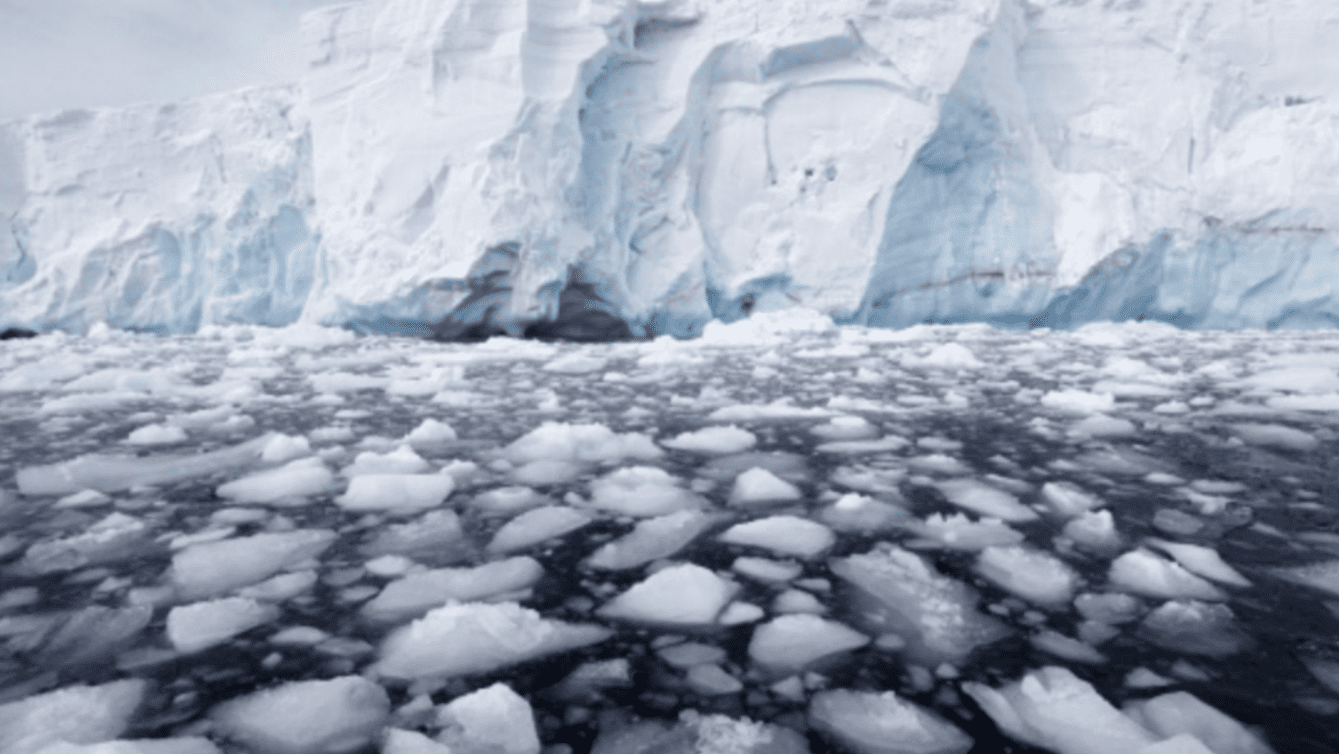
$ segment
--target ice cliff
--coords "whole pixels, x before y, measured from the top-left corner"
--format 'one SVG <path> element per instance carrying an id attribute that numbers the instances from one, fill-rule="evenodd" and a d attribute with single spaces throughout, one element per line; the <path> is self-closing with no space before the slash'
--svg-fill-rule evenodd
<path id="1" fill-rule="evenodd" d="M 0 129 L 0 289 L 0 325 L 82 330 L 94 323 L 161 332 L 189 332 L 206 323 L 316 321 L 390 332 L 512 331 L 582 308 L 615 314 L 636 333 L 694 334 L 710 318 L 734 319 L 753 308 L 810 307 L 847 321 L 896 326 L 927 320 L 1061 326 L 1098 319 L 1157 318 L 1188 326 L 1328 326 L 1339 322 L 1339 181 L 1339 7 L 1323 0 L 714 0 L 368 0 L 313 12 L 304 21 L 311 68 L 293 88 L 249 90 L 182 103 L 35 116 Z"/>

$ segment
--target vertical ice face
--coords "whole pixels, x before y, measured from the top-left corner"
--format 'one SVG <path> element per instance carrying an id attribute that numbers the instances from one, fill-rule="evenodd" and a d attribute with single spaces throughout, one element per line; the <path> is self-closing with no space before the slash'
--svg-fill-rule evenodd
<path id="1" fill-rule="evenodd" d="M 308 165 L 310 148 L 304 127 L 294 119 L 294 93 L 285 88 L 251 90 L 181 103 L 37 116 L 5 127 L 0 142 L 0 209 L 7 221 L 0 243 L 0 286 L 8 320 L 79 331 L 101 320 L 115 327 L 166 332 L 193 332 L 201 323 L 234 321 L 282 325 L 296 320 L 305 304 L 315 272 L 317 242 L 305 219 L 310 205 Z"/>
<path id="2" fill-rule="evenodd" d="M 1058 326 L 1141 315 L 1199 326 L 1314 325 L 1339 321 L 1333 283 L 1339 252 L 1333 231 L 1338 83 L 1339 9 L 1320 1 L 1178 0 L 1160 3 L 991 0 L 927 3 L 910 0 L 367 0 L 313 11 L 303 25 L 312 67 L 297 88 L 246 91 L 178 104 L 40 116 L 0 128 L 0 324 L 81 330 L 95 321 L 150 330 L 190 331 L 202 323 L 310 321 L 425 332 L 450 315 L 448 334 L 517 333 L 571 309 L 621 317 L 633 332 L 693 334 L 709 319 L 798 305 L 862 323 L 899 326 L 930 319 Z M 626 332 L 596 317 L 573 331 Z"/>

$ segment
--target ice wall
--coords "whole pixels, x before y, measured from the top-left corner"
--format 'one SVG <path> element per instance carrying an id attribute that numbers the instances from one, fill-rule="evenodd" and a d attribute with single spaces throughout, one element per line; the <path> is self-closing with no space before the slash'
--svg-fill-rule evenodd
<path id="1" fill-rule="evenodd" d="M 0 128 L 0 211 L 14 231 L 0 234 L 0 324 L 79 329 L 98 320 L 141 329 L 188 332 L 203 322 L 308 320 L 395 332 L 521 332 L 581 295 L 641 333 L 694 334 L 711 317 L 733 319 L 750 308 L 811 307 L 843 320 L 897 326 L 926 320 L 1052 326 L 1143 316 L 1200 326 L 1322 325 L 1339 321 L 1336 298 L 1339 144 L 1339 7 L 1322 0 L 1032 0 L 370 0 L 315 11 L 304 21 L 311 71 L 295 89 L 250 91 L 175 105 L 47 115 Z"/>
<path id="2" fill-rule="evenodd" d="M 291 88 L 251 90 L 173 104 L 62 113 L 36 117 L 0 128 L 0 209 L 10 222 L 0 238 L 0 320 L 12 324 L 81 332 L 99 320 L 120 328 L 165 332 L 192 332 L 202 323 L 244 322 L 283 325 L 298 319 L 314 281 L 318 241 L 306 221 L 310 213 L 310 143 L 294 114 L 296 96 Z"/>

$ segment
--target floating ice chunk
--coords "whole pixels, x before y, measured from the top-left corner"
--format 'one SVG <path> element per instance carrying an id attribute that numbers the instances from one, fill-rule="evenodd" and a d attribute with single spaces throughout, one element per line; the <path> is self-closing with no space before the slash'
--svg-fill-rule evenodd
<path id="1" fill-rule="evenodd" d="M 320 643 L 331 637 L 325 631 L 309 626 L 293 626 L 281 630 L 269 638 L 269 643 L 280 646 L 312 646 Z"/>
<path id="2" fill-rule="evenodd" d="M 902 364 L 908 367 L 920 367 L 936 369 L 970 369 L 979 368 L 984 366 L 968 348 L 958 343 L 947 343 L 934 348 L 925 356 L 920 358 L 912 356 L 903 357 Z"/>
<path id="3" fill-rule="evenodd" d="M 146 606 L 135 606 L 117 609 L 93 605 L 76 612 L 48 639 L 35 659 L 38 663 L 49 668 L 78 667 L 103 660 L 130 645 L 151 622 L 153 610 Z"/>
<path id="4" fill-rule="evenodd" d="M 1121 593 L 1108 593 L 1104 594 L 1084 593 L 1075 598 L 1074 604 L 1079 613 L 1087 620 L 1116 625 L 1134 620 L 1140 612 L 1140 603 L 1135 597 Z"/>
<path id="5" fill-rule="evenodd" d="M 815 557 L 830 548 L 836 541 L 835 534 L 824 525 L 806 519 L 789 515 L 779 515 L 735 525 L 725 531 L 719 538 L 724 543 L 764 548 L 783 555 L 791 555 L 807 559 Z"/>
<path id="6" fill-rule="evenodd" d="M 267 442 L 261 454 L 261 460 L 265 463 L 281 463 L 305 456 L 310 455 L 311 451 L 309 442 L 306 437 L 277 434 Z"/>
<path id="7" fill-rule="evenodd" d="M 941 514 L 932 514 L 923 522 L 913 519 L 902 526 L 920 537 L 916 544 L 918 548 L 927 546 L 966 551 L 977 551 L 990 547 L 1016 545 L 1024 539 L 1023 535 L 997 519 L 989 518 L 974 522 L 965 515 L 961 513 L 946 517 Z"/>
<path id="8" fill-rule="evenodd" d="M 1105 503 L 1098 497 L 1073 484 L 1065 482 L 1055 483 L 1045 483 L 1041 490 L 1042 498 L 1047 507 L 1053 514 L 1066 519 L 1076 517 L 1093 510 L 1104 507 Z"/>
<path id="9" fill-rule="evenodd" d="M 117 681 L 97 686 L 71 686 L 0 706 L 0 752 L 7 754 L 36 754 L 48 745 L 62 741 L 78 744 L 98 743 L 116 738 L 125 731 L 133 714 L 140 705 L 147 687 L 146 681 L 135 679 Z"/>
<path id="10" fill-rule="evenodd" d="M 429 610 L 454 600 L 463 602 L 480 601 L 529 589 L 544 575 L 544 568 L 530 557 L 515 557 L 470 568 L 451 568 L 430 570 L 412 574 L 387 584 L 379 594 L 362 608 L 363 616 L 379 622 L 390 623 L 421 616 Z"/>
<path id="11" fill-rule="evenodd" d="M 435 724 L 445 729 L 438 739 L 453 751 L 470 752 L 476 751 L 494 754 L 538 754 L 541 746 L 535 726 L 533 711 L 529 703 L 504 683 L 496 683 L 491 686 L 456 698 L 439 709 Z"/>
<path id="12" fill-rule="evenodd" d="M 25 495 L 65 495 L 90 489 L 106 493 L 118 492 L 138 486 L 167 485 L 248 465 L 258 459 L 273 435 L 266 435 L 236 446 L 199 454 L 147 456 L 142 458 L 123 456 L 85 455 L 64 463 L 18 469 L 16 478 L 20 492 Z"/>
<path id="13" fill-rule="evenodd" d="M 653 460 L 664 454 L 647 435 L 635 433 L 617 434 L 601 424 L 568 424 L 547 422 L 512 443 L 503 450 L 504 457 L 517 466 L 538 461 L 561 461 L 575 463 L 592 463 L 613 464 L 628 460 Z"/>
<path id="14" fill-rule="evenodd" d="M 119 740 L 88 744 L 77 744 L 61 741 L 44 747 L 39 754 L 219 754 L 219 749 L 207 739 L 195 737 L 182 738 Z"/>
<path id="15" fill-rule="evenodd" d="M 553 505 L 537 508 L 523 513 L 507 523 L 498 530 L 486 549 L 491 553 L 504 554 L 524 549 L 548 540 L 559 537 L 589 525 L 593 519 L 589 514 L 570 507 Z"/>
<path id="16" fill-rule="evenodd" d="M 1245 588 L 1252 586 L 1251 582 L 1222 560 L 1215 550 L 1202 546 L 1182 543 L 1178 543 L 1152 538 L 1147 541 L 1149 546 L 1169 554 L 1182 566 L 1192 573 L 1223 584 Z"/>
<path id="17" fill-rule="evenodd" d="M 342 508 L 353 511 L 385 511 L 398 514 L 412 514 L 440 506 L 455 489 L 454 479 L 448 474 L 363 474 L 352 478 L 345 494 L 336 498 L 335 502 Z"/>
<path id="18" fill-rule="evenodd" d="M 803 495 L 796 486 L 780 478 L 766 469 L 759 467 L 753 467 L 738 475 L 735 480 L 729 498 L 730 505 L 747 506 L 791 501 L 800 499 Z"/>
<path id="19" fill-rule="evenodd" d="M 1040 400 L 1041 405 L 1054 410 L 1072 414 L 1091 414 L 1112 411 L 1115 407 L 1114 396 L 1108 393 L 1094 393 L 1073 389 L 1068 389 L 1059 391 L 1051 391 L 1043 395 Z"/>
<path id="20" fill-rule="evenodd" d="M 457 515 L 453 510 L 434 510 L 413 521 L 388 526 L 379 531 L 372 540 L 361 547 L 361 552 L 368 557 L 390 554 L 412 556 L 420 553 L 438 558 L 458 552 L 464 541 L 464 533 Z"/>
<path id="21" fill-rule="evenodd" d="M 803 420 L 818 420 L 831 417 L 835 412 L 824 408 L 812 407 L 808 408 L 794 406 L 789 398 L 781 398 L 769 404 L 738 404 L 717 409 L 706 418 L 714 422 L 745 422 Z"/>
<path id="22" fill-rule="evenodd" d="M 664 568 L 636 584 L 598 609 L 596 614 L 603 618 L 650 624 L 695 626 L 713 623 L 738 589 L 737 585 L 700 566 L 690 563 Z"/>
<path id="23" fill-rule="evenodd" d="M 803 566 L 793 561 L 778 561 L 753 557 L 740 557 L 735 560 L 731 567 L 732 571 L 759 582 L 770 584 L 779 584 L 788 582 L 798 577 L 803 571 Z"/>
<path id="24" fill-rule="evenodd" d="M 1339 411 L 1339 393 L 1328 393 L 1320 395 L 1298 395 L 1276 396 L 1270 398 L 1265 402 L 1269 408 L 1280 411 L 1295 411 L 1328 412 Z"/>
<path id="25" fill-rule="evenodd" d="M 131 432 L 126 440 L 126 444 L 141 446 L 169 445 L 185 442 L 189 437 L 181 427 L 158 424 L 151 424 L 139 428 Z"/>
<path id="26" fill-rule="evenodd" d="M 878 437 L 880 433 L 878 428 L 862 417 L 856 416 L 838 416 L 832 418 L 829 422 L 811 427 L 810 432 L 823 440 L 834 441 L 868 440 Z"/>
<path id="27" fill-rule="evenodd" d="M 431 418 L 423 420 L 417 427 L 405 436 L 404 441 L 414 447 L 430 446 L 454 441 L 458 439 L 456 431 L 448 424 Z"/>
<path id="28" fill-rule="evenodd" d="M 635 466 L 614 471 L 592 482 L 590 503 L 593 507 L 622 515 L 641 517 L 656 517 L 682 511 L 702 509 L 706 502 L 698 495 L 679 486 L 680 480 L 661 469 L 647 466 Z"/>
<path id="29" fill-rule="evenodd" d="M 358 454 L 353 463 L 341 470 L 342 475 L 349 478 L 370 474 L 418 474 L 429 469 L 430 465 L 407 444 L 403 444 L 393 451 L 383 454 L 367 451 Z"/>
<path id="30" fill-rule="evenodd" d="M 839 532 L 875 533 L 892 529 L 901 524 L 914 522 L 911 516 L 905 509 L 855 493 L 849 493 L 839 498 L 831 505 L 821 510 L 817 516 L 824 524 Z"/>
<path id="31" fill-rule="evenodd" d="M 470 506 L 489 516 L 512 516 L 530 509 L 553 503 L 551 498 L 529 487 L 523 486 L 507 486 L 489 490 L 474 497 L 470 502 Z"/>
<path id="32" fill-rule="evenodd" d="M 567 461 L 561 461 L 541 460 L 528 463 L 514 470 L 510 476 L 512 481 L 522 485 L 531 485 L 540 486 L 564 484 L 575 481 L 588 469 L 585 465 Z"/>
<path id="33" fill-rule="evenodd" d="M 715 646 L 694 642 L 685 642 L 666 647 L 657 651 L 657 655 L 667 664 L 676 669 L 685 669 L 704 664 L 718 664 L 723 662 L 728 658 L 725 650 Z"/>
<path id="34" fill-rule="evenodd" d="M 257 754 L 338 754 L 359 750 L 371 743 L 380 731 L 389 715 L 390 702 L 386 692 L 378 685 L 358 676 L 344 676 L 331 679 L 291 682 L 225 702 L 214 707 L 209 714 L 217 732 Z"/>
<path id="35" fill-rule="evenodd" d="M 1131 671 L 1126 675 L 1124 684 L 1127 688 L 1138 689 L 1159 688 L 1174 685 L 1175 681 L 1146 668 L 1141 666 Z"/>
<path id="36" fill-rule="evenodd" d="M 38 575 L 68 571 L 86 566 L 114 562 L 142 552 L 145 539 L 149 532 L 148 526 L 141 520 L 115 511 L 95 523 L 83 533 L 64 538 L 37 542 L 28 547 L 18 567 L 25 574 Z"/>
<path id="37" fill-rule="evenodd" d="M 1301 393 L 1324 393 L 1339 390 L 1339 378 L 1331 368 L 1297 366 L 1288 368 L 1265 371 L 1242 380 L 1243 384 L 1253 387 Z"/>
<path id="38" fill-rule="evenodd" d="M 608 359 L 578 352 L 572 352 L 558 357 L 550 361 L 541 367 L 544 371 L 565 374 L 584 374 L 604 369 Z"/>
<path id="39" fill-rule="evenodd" d="M 1020 503 L 1014 495 L 986 484 L 973 480 L 949 480 L 935 485 L 952 504 L 979 514 L 1012 523 L 1018 523 L 1036 520 L 1039 516 L 1036 512 Z"/>
<path id="40" fill-rule="evenodd" d="M 1122 538 L 1116 530 L 1112 514 L 1106 510 L 1082 514 L 1068 522 L 1062 530 L 1063 534 L 1074 542 L 1082 549 L 1098 554 L 1113 554 L 1124 546 Z"/>
<path id="41" fill-rule="evenodd" d="M 221 485 L 215 492 L 218 496 L 240 503 L 252 503 L 278 505 L 305 504 L 307 497 L 329 492 L 335 484 L 334 476 L 319 458 L 312 457 L 292 461 L 281 467 L 251 475 Z"/>
<path id="42" fill-rule="evenodd" d="M 976 682 L 963 683 L 963 691 L 973 698 L 1004 733 L 1018 741 L 1062 754 L 1131 754 L 1156 741 L 1157 737 L 1121 713 L 1097 693 L 1092 686 L 1064 668 L 1051 666 L 1027 673 L 1020 681 L 995 689 Z"/>
<path id="43" fill-rule="evenodd" d="M 190 546 L 174 555 L 168 577 L 182 599 L 193 600 L 215 596 L 259 582 L 290 566 L 321 554 L 335 541 L 337 535 L 329 530 L 309 529 L 282 533 L 268 533 Z"/>
<path id="44" fill-rule="evenodd" d="M 112 498 L 96 490 L 87 489 L 63 497 L 57 501 L 53 507 L 58 508 L 86 508 L 97 507 L 112 503 Z"/>
<path id="45" fill-rule="evenodd" d="M 337 393 L 354 392 L 364 390 L 382 390 L 390 384 L 389 378 L 374 376 L 332 371 L 319 374 L 308 375 L 308 379 L 313 389 L 319 393 Z"/>
<path id="46" fill-rule="evenodd" d="M 1227 606 L 1196 601 L 1168 601 L 1147 615 L 1139 627 L 1139 635 L 1156 645 L 1168 650 L 1219 658 L 1227 657 L 1254 646 L 1254 641 L 1236 625 L 1234 613 Z"/>
<path id="47" fill-rule="evenodd" d="M 862 647 L 870 642 L 869 637 L 840 623 L 823 619 L 811 614 L 782 615 L 755 628 L 748 648 L 750 659 L 772 674 L 786 675 L 803 671 L 815 663 L 838 654 Z"/>
<path id="48" fill-rule="evenodd" d="M 717 665 L 703 664 L 689 668 L 685 677 L 686 684 L 693 692 L 706 697 L 710 697 L 736 693 L 743 690 L 744 684 Z"/>
<path id="49" fill-rule="evenodd" d="M 1030 643 L 1037 649 L 1065 660 L 1085 664 L 1103 664 L 1107 662 L 1107 658 L 1091 646 L 1081 641 L 1063 635 L 1052 630 L 1047 629 L 1039 632 L 1030 637 Z"/>
<path id="50" fill-rule="evenodd" d="M 660 445 L 672 449 L 712 455 L 740 453 L 751 449 L 756 445 L 757 439 L 753 433 L 733 425 L 710 427 L 692 432 L 683 433 L 670 440 L 661 441 Z"/>
<path id="51" fill-rule="evenodd" d="M 235 636 L 278 619 L 279 611 L 276 607 L 259 603 L 252 599 L 233 597 L 175 607 L 169 612 L 166 622 L 166 633 L 174 648 L 182 654 L 194 653 L 223 643 Z"/>
<path id="52" fill-rule="evenodd" d="M 716 523 L 717 517 L 699 511 L 681 511 L 638 522 L 631 532 L 600 547 L 587 559 L 586 564 L 593 568 L 604 570 L 623 570 L 635 568 L 651 561 L 672 556 Z"/>
<path id="53" fill-rule="evenodd" d="M 828 613 L 828 608 L 810 593 L 797 589 L 788 589 L 775 597 L 771 605 L 771 612 L 778 615 L 787 614 L 805 614 L 822 615 Z"/>
<path id="54" fill-rule="evenodd" d="M 936 474 L 948 476 L 966 475 L 972 473 L 972 469 L 957 459 L 944 454 L 937 453 L 928 455 L 910 458 L 909 464 L 914 471 L 925 474 Z"/>
<path id="55" fill-rule="evenodd" d="M 1269 571 L 1276 577 L 1288 582 L 1322 591 L 1334 596 L 1339 596 L 1339 560 L 1329 560 L 1301 566 L 1274 568 Z"/>
<path id="56" fill-rule="evenodd" d="M 1166 694 L 1145 700 L 1135 700 L 1124 704 L 1123 711 L 1127 716 L 1159 736 L 1169 738 L 1187 733 L 1204 744 L 1214 754 L 1273 754 L 1273 750 L 1236 720 L 1207 704 L 1188 692 L 1181 691 Z"/>
<path id="57" fill-rule="evenodd" d="M 895 546 L 881 546 L 865 554 L 831 560 L 830 565 L 832 572 L 855 588 L 853 611 L 864 618 L 866 631 L 876 635 L 894 632 L 907 641 L 906 656 L 919 663 L 934 666 L 942 662 L 959 662 L 975 649 L 1005 637 L 1011 632 L 997 620 L 978 611 L 979 596 L 970 586 L 936 572 L 923 558 Z"/>
<path id="58" fill-rule="evenodd" d="M 855 754 L 966 754 L 974 745 L 973 739 L 932 711 L 900 698 L 892 691 L 879 692 L 843 690 L 818 692 L 811 701 L 808 710 L 810 724 Z"/>
<path id="59" fill-rule="evenodd" d="M 1232 430 L 1247 444 L 1298 452 L 1309 452 L 1319 447 L 1319 441 L 1309 433 L 1286 426 L 1274 424 L 1237 424 L 1232 426 Z"/>
<path id="60" fill-rule="evenodd" d="M 1160 557 L 1145 549 L 1141 548 L 1124 554 L 1112 562 L 1108 576 L 1109 583 L 1114 588 L 1140 595 L 1162 599 L 1196 599 L 1212 601 L 1221 601 L 1227 599 L 1227 595 L 1207 581 L 1191 573 L 1179 564 Z"/>
<path id="61" fill-rule="evenodd" d="M 388 727 L 384 731 L 380 750 L 380 754 L 453 754 L 454 750 L 444 744 L 439 743 L 416 731 Z"/>
<path id="62" fill-rule="evenodd" d="M 880 439 L 872 440 L 854 440 L 829 442 L 821 444 L 816 447 L 817 452 L 841 455 L 858 455 L 894 452 L 908 446 L 908 441 L 898 436 L 890 435 Z"/>
<path id="63" fill-rule="evenodd" d="M 808 754 L 809 748 L 802 734 L 785 727 L 745 719 L 734 719 L 721 715 L 704 716 L 692 710 L 681 711 L 678 725 L 671 725 L 655 720 L 645 720 L 623 725 L 603 725 L 590 754 L 649 754 L 653 752 L 668 754 L 797 754 Z"/>
<path id="64" fill-rule="evenodd" d="M 978 557 L 975 568 L 977 573 L 990 582 L 1009 592 L 1038 605 L 1054 607 L 1068 603 L 1072 597 L 1079 577 L 1068 565 L 1048 554 L 1018 546 L 1008 547 L 989 547 L 982 551 Z"/>
<path id="65" fill-rule="evenodd" d="M 314 586 L 318 579 L 315 570 L 305 570 L 296 572 L 279 574 L 252 586 L 246 587 L 237 591 L 237 596 L 249 598 L 264 602 L 279 603 L 300 595 L 306 592 Z"/>
<path id="66" fill-rule="evenodd" d="M 448 605 L 431 611 L 424 617 L 391 633 L 381 645 L 379 662 L 372 669 L 383 676 L 399 679 L 436 679 L 490 672 L 522 662 L 598 643 L 610 637 L 613 632 L 601 626 L 563 623 L 542 618 L 538 613 L 513 603 L 492 604 L 466 603 Z"/>
<path id="67" fill-rule="evenodd" d="M 746 602 L 731 602 L 721 614 L 717 621 L 720 625 L 727 626 L 741 625 L 756 622 L 765 617 L 765 612 L 759 606 Z"/>

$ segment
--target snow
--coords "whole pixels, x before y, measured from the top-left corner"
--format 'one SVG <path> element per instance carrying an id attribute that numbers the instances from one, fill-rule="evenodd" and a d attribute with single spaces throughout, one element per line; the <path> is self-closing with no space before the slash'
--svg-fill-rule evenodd
<path id="1" fill-rule="evenodd" d="M 865 691 L 833 690 L 817 693 L 809 703 L 808 716 L 811 725 L 839 742 L 855 754 L 966 754 L 974 745 L 972 738 L 933 712 L 900 697 L 890 690 L 880 693 Z"/>
<path id="2" fill-rule="evenodd" d="M 483 564 L 470 568 L 451 568 L 427 570 L 409 574 L 386 585 L 376 597 L 364 605 L 361 611 L 364 616 L 377 622 L 392 623 L 421 616 L 430 610 L 454 600 L 465 602 L 485 600 L 501 595 L 508 595 L 530 588 L 544 575 L 544 568 L 532 558 L 521 556 Z"/>
<path id="3" fill-rule="evenodd" d="M 807 614 L 781 615 L 755 628 L 748 649 L 749 657 L 758 665 L 774 675 L 782 676 L 801 671 L 833 655 L 861 648 L 870 642 L 869 637 L 842 624 Z"/>
<path id="4" fill-rule="evenodd" d="M 338 754 L 367 746 L 380 731 L 389 713 L 390 704 L 387 694 L 380 686 L 358 676 L 343 676 L 333 679 L 291 682 L 222 703 L 211 710 L 210 717 L 219 733 L 258 754 Z"/>
<path id="5" fill-rule="evenodd" d="M 662 440 L 660 445 L 671 449 L 706 454 L 732 454 L 750 450 L 757 444 L 757 437 L 752 433 L 733 425 L 717 427 L 709 427 L 696 431 L 683 433 L 669 440 Z"/>
<path id="6" fill-rule="evenodd" d="M 440 506 L 455 489 L 455 480 L 449 474 L 394 474 L 368 473 L 354 476 L 350 481 L 345 494 L 334 499 L 341 508 L 352 511 L 382 511 L 402 515 L 409 515 Z"/>
<path id="7" fill-rule="evenodd" d="M 602 642 L 613 633 L 601 626 L 565 623 L 542 618 L 538 613 L 515 604 L 452 603 L 431 611 L 424 617 L 391 633 L 381 644 L 379 661 L 371 668 L 381 676 L 398 679 L 442 678 L 487 673 L 519 663 Z"/>
<path id="8" fill-rule="evenodd" d="M 789 555 L 807 559 L 815 558 L 831 547 L 836 541 L 836 537 L 832 531 L 821 524 L 797 516 L 779 515 L 735 525 L 726 530 L 718 539 L 725 543 L 767 549 L 781 555 Z"/>
<path id="9" fill-rule="evenodd" d="M 662 568 L 597 609 L 597 615 L 604 618 L 644 624 L 694 626 L 714 623 L 736 592 L 738 586 L 703 567 L 689 563 Z"/>
<path id="10" fill-rule="evenodd" d="M 438 739 L 452 750 L 468 751 L 484 750 L 501 754 L 538 754 L 541 748 L 530 704 L 504 683 L 497 683 L 459 697 L 440 708 L 435 722 L 447 729 Z"/>
<path id="11" fill-rule="evenodd" d="M 272 622 L 278 618 L 279 610 L 272 606 L 262 605 L 252 599 L 241 597 L 233 597 L 175 607 L 168 613 L 166 628 L 168 638 L 177 651 L 186 654 L 197 652 L 223 643 L 234 637 L 251 629 Z"/>
<path id="12" fill-rule="evenodd" d="M 147 689 L 147 682 L 139 679 L 127 679 L 96 686 L 71 686 L 0 705 L 0 750 L 8 754 L 36 754 L 49 745 L 62 741 L 78 744 L 96 743 L 117 738 L 126 730 Z"/>

